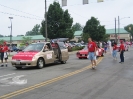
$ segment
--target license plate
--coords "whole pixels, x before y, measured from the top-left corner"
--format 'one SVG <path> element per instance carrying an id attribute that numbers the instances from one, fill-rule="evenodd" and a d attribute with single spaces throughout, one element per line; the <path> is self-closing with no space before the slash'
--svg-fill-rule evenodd
<path id="1" fill-rule="evenodd" d="M 21 61 L 16 61 L 16 65 L 17 63 L 19 66 L 20 62 Z"/>

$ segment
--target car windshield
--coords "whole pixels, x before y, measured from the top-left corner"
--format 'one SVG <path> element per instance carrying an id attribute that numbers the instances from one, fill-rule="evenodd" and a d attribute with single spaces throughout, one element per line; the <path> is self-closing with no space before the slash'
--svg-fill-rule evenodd
<path id="1" fill-rule="evenodd" d="M 34 43 L 36 44 L 31 44 L 24 49 L 23 51 L 41 51 L 43 49 L 44 45 L 44 43 Z"/>
<path id="2" fill-rule="evenodd" d="M 86 45 L 83 49 L 83 50 L 87 50 L 88 49 Z"/>

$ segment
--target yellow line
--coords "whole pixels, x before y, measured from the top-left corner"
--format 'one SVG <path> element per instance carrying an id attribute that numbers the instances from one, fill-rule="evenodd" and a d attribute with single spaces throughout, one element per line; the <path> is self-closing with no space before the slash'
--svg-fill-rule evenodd
<path id="1" fill-rule="evenodd" d="M 91 68 L 91 65 L 88 66 L 83 68 L 70 73 L 66 74 L 62 76 L 57 77 L 47 81 L 34 85 L 20 90 L 12 92 L 8 94 L 1 96 L 0 97 L 2 99 L 8 99 L 15 96 L 25 93 L 30 91 L 41 87 L 55 82 L 63 79 L 74 75 L 84 71 Z M 102 61 L 103 57 L 100 57 L 98 60 L 97 64 L 98 64 Z"/>

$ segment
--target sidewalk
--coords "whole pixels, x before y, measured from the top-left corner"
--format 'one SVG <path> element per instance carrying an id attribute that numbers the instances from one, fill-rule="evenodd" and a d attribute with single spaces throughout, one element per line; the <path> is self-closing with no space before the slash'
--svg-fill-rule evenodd
<path id="1" fill-rule="evenodd" d="M 8 58 L 8 62 L 11 62 L 12 58 L 11 56 L 15 55 L 17 52 L 11 52 L 9 57 Z M 74 54 L 75 54 L 79 51 L 72 51 L 74 52 L 69 52 L 69 55 Z M 1 64 L 1 60 L 0 62 Z"/>

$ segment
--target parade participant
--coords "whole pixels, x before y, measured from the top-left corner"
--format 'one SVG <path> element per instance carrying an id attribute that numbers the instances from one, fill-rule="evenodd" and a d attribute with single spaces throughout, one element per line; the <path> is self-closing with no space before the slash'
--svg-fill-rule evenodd
<path id="1" fill-rule="evenodd" d="M 92 68 L 93 70 L 96 66 L 96 60 L 95 62 L 96 51 L 96 45 L 92 40 L 90 37 L 88 40 L 88 51 L 89 55 L 88 53 L 89 57 L 90 61 L 91 59 Z M 94 64 L 93 65 L 93 63 L 94 63 Z"/>
<path id="2" fill-rule="evenodd" d="M 108 48 L 110 52 L 111 55 L 112 53 L 112 44 L 110 40 L 108 42 Z"/>
<path id="3" fill-rule="evenodd" d="M 120 62 L 118 63 L 124 63 L 124 54 L 125 48 L 122 40 L 119 42 L 121 43 L 120 46 Z"/>
<path id="4" fill-rule="evenodd" d="M 113 50 L 112 55 L 115 61 L 116 59 L 117 61 L 117 44 L 118 43 L 114 42 L 112 48 L 113 46 Z"/>
<path id="5" fill-rule="evenodd" d="M 5 58 L 5 65 L 7 68 L 7 62 L 8 56 L 7 51 L 8 53 L 8 45 L 7 47 L 6 42 L 4 42 L 3 46 L 1 48 L 1 64 L 2 62 L 1 67 L 5 66 L 4 65 L 3 61 Z"/>
<path id="6" fill-rule="evenodd" d="M 107 53 L 107 44 L 108 43 L 104 42 L 104 52 Z"/>

